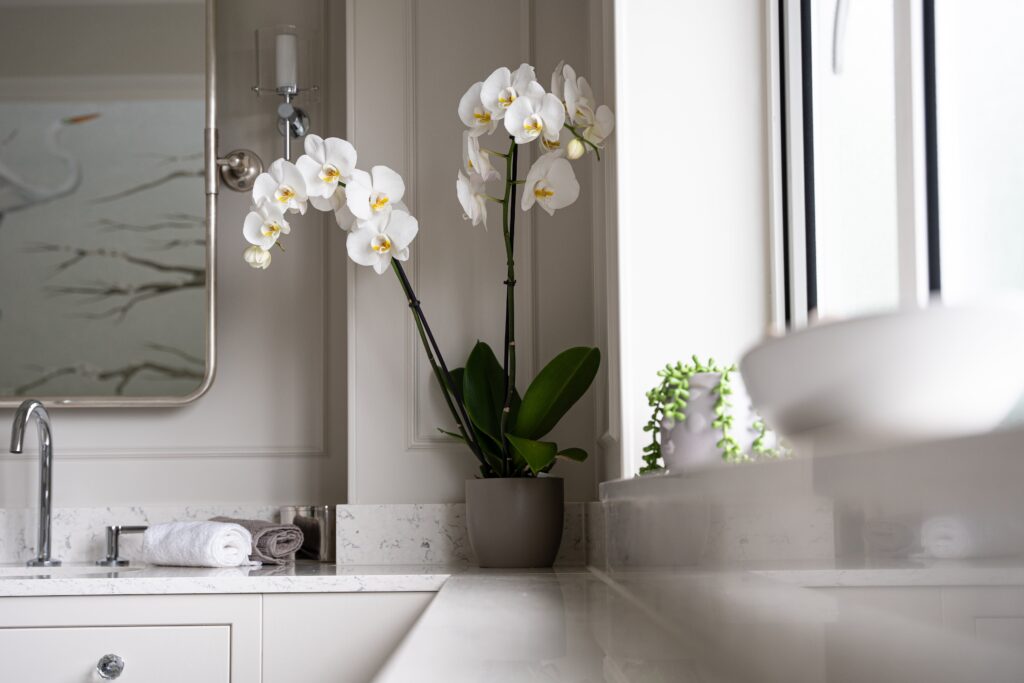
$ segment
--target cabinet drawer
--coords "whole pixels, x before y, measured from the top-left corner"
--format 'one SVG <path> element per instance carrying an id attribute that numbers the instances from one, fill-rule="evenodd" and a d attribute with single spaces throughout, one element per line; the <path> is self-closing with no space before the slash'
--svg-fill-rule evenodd
<path id="1" fill-rule="evenodd" d="M 46 683 L 83 683 L 100 680 L 95 674 L 97 664 L 104 655 L 113 654 L 122 658 L 125 664 L 123 672 L 116 680 L 123 683 L 179 683 L 186 680 L 192 683 L 229 683 L 230 677 L 231 634 L 229 625 L 199 626 L 65 627 L 51 628 L 0 628 L 0 655 L 4 680 Z"/>

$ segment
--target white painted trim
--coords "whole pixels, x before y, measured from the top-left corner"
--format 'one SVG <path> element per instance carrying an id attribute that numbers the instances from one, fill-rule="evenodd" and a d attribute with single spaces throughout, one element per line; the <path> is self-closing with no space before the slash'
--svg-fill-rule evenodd
<path id="1" fill-rule="evenodd" d="M 630 257 L 628 240 L 617 240 L 609 261 L 614 260 L 618 292 L 618 319 L 620 323 L 616 325 L 619 341 L 618 368 L 621 379 L 633 376 L 631 359 L 635 345 L 632 330 L 620 321 L 630 319 L 629 302 L 633 300 L 629 278 L 622 277 L 622 273 L 628 272 Z M 623 77 L 627 69 L 626 58 L 627 14 L 624 1 L 613 2 L 614 26 L 614 81 L 616 86 L 614 111 L 617 117 L 618 140 L 622 140 L 621 130 L 630 130 L 632 108 L 629 100 L 628 83 Z M 628 476 L 640 469 L 642 447 L 633 430 L 622 429 L 620 434 L 621 448 L 621 476 Z M 633 399 L 628 382 L 621 381 L 618 387 L 619 425 L 642 424 L 642 417 L 633 409 Z M 627 185 L 618 188 L 619 192 L 617 204 L 614 208 L 614 225 L 621 226 L 628 225 L 628 217 L 623 214 L 623 206 L 630 205 Z M 615 171 L 617 177 L 624 170 L 630 168 L 630 150 L 628 144 L 617 144 Z M 609 335 L 613 334 L 609 324 Z"/>
<path id="2" fill-rule="evenodd" d="M 359 500 L 357 493 L 358 471 L 359 459 L 352 456 L 356 451 L 358 423 L 353 417 L 353 411 L 357 398 L 355 375 L 356 363 L 355 302 L 355 268 L 348 266 L 347 270 L 346 295 L 347 375 L 347 403 L 346 408 L 348 412 L 346 457 L 348 471 L 347 490 L 347 502 Z M 352 141 L 356 140 L 355 72 L 356 41 L 355 22 L 356 0 L 346 0 L 346 126 L 345 139 Z"/>
<path id="3" fill-rule="evenodd" d="M 926 306 L 929 298 L 928 265 L 924 93 L 923 48 L 923 21 L 921 0 L 894 0 L 894 45 L 897 195 L 899 282 L 900 303 L 903 308 L 916 308 Z"/>
<path id="4" fill-rule="evenodd" d="M 785 43 L 783 53 L 786 72 L 786 88 L 783 94 L 786 104 L 786 128 L 791 133 L 787 136 L 788 180 L 789 234 L 790 294 L 791 329 L 800 329 L 807 326 L 807 290 L 806 227 L 803 154 L 804 150 L 802 133 L 803 127 L 800 16 L 800 0 L 784 0 L 784 15 L 781 20 L 785 30 Z"/>
<path id="5" fill-rule="evenodd" d="M 780 36 L 780 19 L 777 2 L 773 0 L 764 0 L 765 19 L 766 71 L 765 77 L 766 93 L 766 136 L 768 143 L 768 219 L 769 241 L 769 279 L 770 314 L 769 335 L 781 335 L 786 331 L 785 300 L 784 232 L 783 209 L 785 199 L 782 188 L 782 171 L 783 165 L 781 133 L 784 122 L 781 117 Z"/>
<path id="6" fill-rule="evenodd" d="M 616 262 L 618 238 L 616 217 L 617 197 L 616 148 L 610 145 L 606 150 L 604 159 L 597 169 L 595 188 L 600 187 L 602 191 L 593 193 L 595 225 L 602 236 L 594 242 L 601 247 L 595 254 L 595 339 L 604 342 L 605 368 L 604 380 L 597 403 L 598 423 L 602 427 L 597 443 L 602 460 L 602 467 L 594 470 L 599 481 L 619 478 L 623 475 L 620 414 L 620 389 L 619 316 L 618 279 Z M 599 64 L 604 101 L 613 102 L 616 94 L 613 0 L 593 0 L 588 6 L 590 18 L 591 36 L 600 35 L 600 40 L 590 40 L 590 62 L 592 67 Z"/>

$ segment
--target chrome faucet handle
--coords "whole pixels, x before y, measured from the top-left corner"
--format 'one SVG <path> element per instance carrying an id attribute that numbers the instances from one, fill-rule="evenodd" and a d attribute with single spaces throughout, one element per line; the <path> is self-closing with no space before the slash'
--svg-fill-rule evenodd
<path id="1" fill-rule="evenodd" d="M 134 533 L 142 533 L 148 528 L 146 526 L 115 525 L 106 527 L 106 557 L 94 563 L 99 566 L 118 567 L 128 566 L 130 561 L 119 557 L 119 543 L 121 534 Z"/>

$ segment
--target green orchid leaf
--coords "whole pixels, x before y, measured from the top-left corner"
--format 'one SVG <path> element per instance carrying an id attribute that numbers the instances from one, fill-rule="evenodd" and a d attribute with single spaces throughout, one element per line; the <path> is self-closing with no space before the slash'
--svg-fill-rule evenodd
<path id="1" fill-rule="evenodd" d="M 559 354 L 543 368 L 530 385 L 523 398 L 513 430 L 520 437 L 537 440 L 549 433 L 570 408 L 582 397 L 593 381 L 600 366 L 600 352 L 597 348 L 585 347 L 573 347 Z"/>
<path id="2" fill-rule="evenodd" d="M 507 438 L 515 453 L 525 461 L 532 472 L 536 474 L 546 471 L 555 461 L 558 451 L 557 445 L 553 443 L 538 441 L 509 434 Z"/>
<path id="3" fill-rule="evenodd" d="M 453 432 L 440 428 L 438 428 L 438 432 L 439 432 L 460 441 L 465 442 L 464 438 L 461 434 Z"/>
<path id="4" fill-rule="evenodd" d="M 455 388 L 455 392 L 457 399 L 461 401 L 463 396 L 463 390 L 465 369 L 460 367 L 452 370 L 450 372 Z"/>
<path id="5" fill-rule="evenodd" d="M 502 441 L 500 425 L 500 418 L 504 403 L 504 372 L 490 347 L 485 342 L 477 342 L 467 361 L 463 378 L 463 389 L 464 403 L 469 416 L 476 427 L 500 445 Z"/>
<path id="6" fill-rule="evenodd" d="M 589 454 L 584 450 L 580 448 L 567 448 L 557 453 L 557 456 L 578 462 L 582 462 L 586 460 Z"/>

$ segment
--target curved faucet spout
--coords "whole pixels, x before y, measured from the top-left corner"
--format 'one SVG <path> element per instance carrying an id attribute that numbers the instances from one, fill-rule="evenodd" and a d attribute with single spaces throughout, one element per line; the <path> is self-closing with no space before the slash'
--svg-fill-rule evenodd
<path id="1" fill-rule="evenodd" d="M 40 447 L 44 447 L 44 435 L 46 446 L 49 446 L 51 436 L 49 415 L 42 403 L 35 399 L 30 399 L 23 402 L 16 411 L 12 430 L 10 452 L 20 455 L 23 451 L 24 434 L 30 419 L 34 416 L 38 419 L 40 437 Z"/>
<path id="2" fill-rule="evenodd" d="M 23 453 L 24 435 L 29 421 L 34 417 L 38 425 L 40 460 L 39 521 L 36 558 L 28 562 L 28 566 L 59 566 L 61 561 L 51 559 L 52 470 L 53 466 L 52 432 L 49 414 L 41 402 L 33 398 L 23 402 L 18 408 L 15 414 L 11 438 L 11 453 Z"/>

